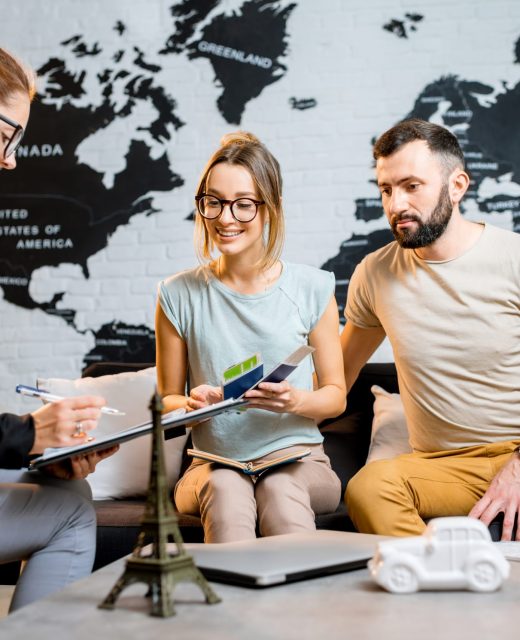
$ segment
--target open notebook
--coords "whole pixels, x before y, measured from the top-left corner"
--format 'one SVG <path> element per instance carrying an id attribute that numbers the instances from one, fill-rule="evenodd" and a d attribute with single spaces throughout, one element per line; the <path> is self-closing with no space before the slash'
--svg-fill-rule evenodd
<path id="1" fill-rule="evenodd" d="M 261 462 L 249 461 L 243 462 L 211 453 L 193 449 L 187 449 L 187 455 L 239 470 L 248 475 L 258 477 L 264 473 L 276 467 L 292 463 L 297 461 L 311 454 L 311 449 L 306 448 L 299 451 L 287 453 L 272 459 Z"/>

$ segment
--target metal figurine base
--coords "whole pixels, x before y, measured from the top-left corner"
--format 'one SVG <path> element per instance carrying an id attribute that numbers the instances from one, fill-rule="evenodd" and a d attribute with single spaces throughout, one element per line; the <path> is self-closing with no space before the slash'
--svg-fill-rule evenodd
<path id="1" fill-rule="evenodd" d="M 173 591 L 177 583 L 184 581 L 191 581 L 197 584 L 205 596 L 206 603 L 211 604 L 220 602 L 220 598 L 214 592 L 200 571 L 195 565 L 192 557 L 185 552 L 176 514 L 170 500 L 164 461 L 163 442 L 163 432 L 161 422 L 161 414 L 163 407 L 161 398 L 156 391 L 150 403 L 153 422 L 152 456 L 149 486 L 145 511 L 136 545 L 131 556 L 126 562 L 125 570 L 99 608 L 113 609 L 117 598 L 126 587 L 134 583 L 141 582 L 149 586 L 147 597 L 151 597 L 151 616 L 168 617 L 175 614 L 173 602 Z M 177 545 L 177 555 L 168 554 L 167 544 L 169 540 Z M 152 553 L 143 557 L 143 548 L 148 540 L 151 544 Z"/>

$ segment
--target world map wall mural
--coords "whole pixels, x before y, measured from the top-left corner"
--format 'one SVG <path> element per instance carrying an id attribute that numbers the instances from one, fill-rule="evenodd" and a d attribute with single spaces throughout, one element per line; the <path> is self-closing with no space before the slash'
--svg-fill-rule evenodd
<path id="1" fill-rule="evenodd" d="M 485 98 L 493 93 L 493 88 L 474 80 L 468 80 L 452 76 L 446 76 L 433 81 L 423 89 L 409 112 L 403 114 L 403 118 L 415 117 L 441 124 L 456 134 L 465 157 L 466 167 L 471 179 L 470 186 L 460 207 L 463 214 L 471 204 L 479 211 L 481 219 L 485 220 L 490 213 L 507 214 L 512 217 L 512 227 L 516 232 L 520 230 L 520 83 L 498 95 L 493 103 L 486 103 Z M 344 291 L 356 265 L 366 254 L 393 240 L 391 232 L 387 230 L 378 230 L 366 235 L 354 235 L 342 243 L 339 253 L 324 264 L 323 268 L 335 272 L 337 282 L 336 294 L 343 311 L 345 298 Z M 360 197 L 356 202 L 355 217 L 365 221 L 382 218 L 384 214 L 378 200 Z M 493 196 L 487 197 L 481 194 L 481 188 L 486 179 L 496 183 L 498 188 Z M 511 182 L 519 187 L 518 195 L 513 197 L 508 193 Z M 502 182 L 506 188 L 502 193 L 500 187 Z"/>
<path id="2" fill-rule="evenodd" d="M 289 239 L 286 259 L 317 265 L 336 273 L 336 299 L 342 313 L 351 273 L 363 256 L 392 240 L 373 181 L 370 150 L 374 137 L 399 120 L 412 115 L 444 125 L 457 135 L 465 155 L 472 185 L 463 203 L 464 214 L 520 231 L 520 10 L 515 31 L 506 15 L 500 24 L 501 60 L 480 75 L 477 66 L 460 66 L 456 55 L 437 64 L 422 40 L 444 28 L 423 1 L 406 14 L 392 1 L 376 20 L 360 1 L 330 12 L 309 0 L 299 2 L 184 0 L 168 4 L 158 20 L 143 13 L 141 20 L 131 14 L 128 3 L 118 0 L 104 16 L 101 2 L 80 18 L 72 3 L 63 2 L 63 20 L 49 14 L 57 27 L 46 29 L 45 44 L 32 49 L 29 36 L 17 42 L 14 23 L 2 27 L 4 45 L 32 64 L 41 79 L 28 130 L 18 153 L 18 169 L 1 175 L 0 208 L 0 284 L 4 308 L 52 328 L 57 340 L 79 341 L 69 370 L 63 366 L 58 373 L 79 375 L 81 368 L 98 361 L 152 362 L 155 356 L 153 324 L 154 283 L 175 271 L 195 264 L 189 239 L 193 222 L 192 194 L 198 172 L 224 132 L 240 128 L 256 132 L 280 158 L 284 174 Z M 47 372 L 12 353 L 13 371 L 7 370 L 0 397 L 13 407 L 7 388 L 14 382 L 31 382 L 35 374 L 56 374 L 51 357 Z M 397 66 L 408 60 L 411 70 L 402 72 L 402 85 L 389 86 L 378 46 L 393 78 L 400 78 Z M 463 51 L 469 51 L 476 27 L 458 39 Z M 33 16 L 38 3 L 29 0 L 21 11 Z M 415 53 L 431 63 L 413 66 Z M 0 343 L 11 342 L 7 328 Z M 134 250 L 122 242 L 131 237 Z M 102 301 L 114 299 L 112 310 Z"/>
<path id="3" fill-rule="evenodd" d="M 295 5 L 278 8 L 277 3 L 249 1 L 243 4 L 239 13 L 228 16 L 219 14 L 201 30 L 202 39 L 191 39 L 198 25 L 218 3 L 189 1 L 170 7 L 174 31 L 149 62 L 143 51 L 127 42 L 124 22 L 118 20 L 113 29 L 119 36 L 111 53 L 112 67 L 100 68 L 95 77 L 104 99 L 99 106 L 77 107 L 73 99 L 85 94 L 86 71 L 75 76 L 66 63 L 71 58 L 97 58 L 103 51 L 98 43 L 86 42 L 84 36 L 75 34 L 57 45 L 56 55 L 36 70 L 48 87 L 33 108 L 30 135 L 18 152 L 21 169 L 5 176 L 0 205 L 0 283 L 4 290 L 5 300 L 29 309 L 40 308 L 47 313 L 60 316 L 74 327 L 75 310 L 59 306 L 64 293 L 56 293 L 50 302 L 38 303 L 31 298 L 29 286 L 33 270 L 66 262 L 78 263 L 88 279 L 87 258 L 105 247 L 112 233 L 138 213 L 154 214 L 150 191 L 169 191 L 183 184 L 183 178 L 175 172 L 166 154 L 154 160 L 143 141 L 131 140 L 124 168 L 109 187 L 104 184 L 102 174 L 78 162 L 77 148 L 85 138 L 110 125 L 115 119 L 128 117 L 140 101 L 151 101 L 158 116 L 147 126 L 151 136 L 160 143 L 171 140 L 167 125 L 179 128 L 186 124 L 176 115 L 174 98 L 166 88 L 155 83 L 153 74 L 161 69 L 161 56 L 176 55 L 186 51 L 189 59 L 203 57 L 209 60 L 222 91 L 216 105 L 226 122 L 239 125 L 246 103 L 259 95 L 265 87 L 281 78 L 286 68 L 280 61 L 285 52 L 287 35 L 286 22 Z M 153 331 L 144 326 L 129 326 L 116 320 L 96 330 L 96 348 L 85 356 L 85 364 L 98 360 L 150 362 L 156 358 Z M 253 38 L 259 28 L 264 37 Z M 56 99 L 64 100 L 58 110 Z M 30 193 L 26 192 L 30 175 Z M 250 50 L 254 39 L 255 51 Z"/>

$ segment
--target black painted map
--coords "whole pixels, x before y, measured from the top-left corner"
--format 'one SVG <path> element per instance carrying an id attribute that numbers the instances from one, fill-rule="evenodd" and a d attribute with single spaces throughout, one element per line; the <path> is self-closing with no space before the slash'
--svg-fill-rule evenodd
<path id="1" fill-rule="evenodd" d="M 423 15 L 415 13 L 406 13 L 403 19 L 393 18 L 383 25 L 383 29 L 395 35 L 400 38 L 408 38 L 410 32 L 414 32 L 417 31 L 417 24 L 421 22 L 424 18 Z"/>
<path id="2" fill-rule="evenodd" d="M 57 292 L 52 299 L 42 304 L 31 297 L 30 284 L 33 272 L 42 267 L 68 263 L 80 265 L 85 277 L 89 277 L 87 259 L 103 250 L 118 227 L 125 225 L 137 214 L 154 215 L 151 192 L 169 192 L 183 184 L 183 177 L 177 173 L 166 150 L 166 143 L 171 140 L 171 131 L 187 125 L 176 115 L 176 100 L 171 90 L 158 84 L 156 77 L 168 55 L 186 55 L 189 59 L 208 58 L 215 73 L 214 82 L 223 89 L 216 106 L 226 122 L 239 124 L 247 103 L 260 95 L 265 88 L 283 77 L 288 46 L 287 20 L 296 5 L 264 1 L 247 1 L 232 14 L 220 10 L 221 0 L 184 0 L 171 5 L 172 35 L 154 51 L 145 52 L 128 40 L 124 20 L 114 23 L 113 48 L 109 51 L 81 34 L 74 34 L 56 45 L 56 54 L 37 70 L 44 87 L 33 105 L 29 130 L 18 152 L 18 170 L 2 175 L 3 189 L 0 198 L 0 286 L 7 301 L 27 309 L 38 309 L 61 318 L 76 330 L 74 309 L 64 309 L 61 303 L 66 292 Z M 130 139 L 124 167 L 107 186 L 103 173 L 80 161 L 78 151 L 81 144 L 116 121 L 127 118 L 143 103 L 150 105 L 155 116 L 145 128 L 154 141 L 165 146 L 164 154 L 152 159 L 149 146 L 138 137 Z M 131 327 L 115 319 L 94 332 L 97 345 L 84 358 L 85 364 L 101 360 L 154 361 L 155 351 L 153 330 L 143 326 Z M 73 70 L 72 60 L 100 60 L 95 72 Z M 93 82 L 100 97 L 96 104 L 84 104 L 88 91 L 92 92 Z M 100 63 L 108 57 L 110 65 Z"/>
<path id="3" fill-rule="evenodd" d="M 3 172 L 0 200 L 0 284 L 5 300 L 24 309 L 38 309 L 58 317 L 79 333 L 90 332 L 95 336 L 95 346 L 84 358 L 84 364 L 104 360 L 152 362 L 155 352 L 153 329 L 143 325 L 130 325 L 117 318 L 97 329 L 78 329 L 75 309 L 62 307 L 66 291 L 58 291 L 45 303 L 32 299 L 30 283 L 36 269 L 69 263 L 79 265 L 85 278 L 89 278 L 88 259 L 106 248 L 113 233 L 139 213 L 153 217 L 158 211 L 152 193 L 173 191 L 184 183 L 171 153 L 172 133 L 191 124 L 178 117 L 174 82 L 171 87 L 159 84 L 160 72 L 174 56 L 182 56 L 192 64 L 208 61 L 218 93 L 215 106 L 224 123 L 239 125 L 248 104 L 285 76 L 290 64 L 290 18 L 298 10 L 298 3 L 246 0 L 231 12 L 221 0 L 180 0 L 171 4 L 169 35 L 148 51 L 130 40 L 123 16 L 114 23 L 110 48 L 84 34 L 73 33 L 56 44 L 54 54 L 37 70 L 44 83 L 33 107 L 29 129 L 18 154 L 19 166 L 15 172 Z M 415 116 L 444 124 L 458 136 L 464 151 L 472 183 L 463 205 L 482 214 L 510 216 L 514 230 L 520 231 L 520 194 L 520 143 L 520 84 L 495 88 L 473 79 L 451 76 L 432 78 L 402 117 Z M 343 308 L 350 278 L 358 262 L 367 254 L 392 240 L 375 186 L 369 180 L 365 193 L 354 194 L 352 208 L 357 222 L 370 224 L 371 232 L 358 231 L 339 245 L 337 254 L 322 265 L 337 275 L 337 301 Z M 144 104 L 151 114 L 149 122 L 133 135 L 131 127 L 124 164 L 109 181 L 102 171 L 81 161 L 80 147 L 113 123 L 123 123 Z M 415 13 L 388 21 L 383 28 L 399 38 L 408 38 L 424 17 Z M 284 106 L 296 115 L 311 108 L 318 119 L 321 105 L 306 88 L 302 95 L 291 97 Z M 511 43 L 511 64 L 520 63 L 520 37 Z M 142 132 L 162 151 L 152 153 Z M 493 183 L 493 195 L 487 195 L 483 185 Z"/>
<path id="4" fill-rule="evenodd" d="M 222 92 L 217 101 L 219 111 L 228 123 L 239 124 L 246 104 L 252 99 L 258 97 L 265 88 L 283 77 L 287 69 L 281 60 L 286 56 L 288 45 L 287 20 L 297 4 L 292 4 L 282 7 L 276 2 L 248 0 L 241 6 L 240 11 L 231 15 L 219 14 L 203 27 L 201 37 L 193 38 L 194 28 L 198 20 L 204 19 L 218 3 L 214 0 L 187 0 L 172 8 L 176 29 L 160 53 L 167 54 L 173 52 L 179 53 L 186 50 L 190 59 L 206 58 L 210 61 L 214 71 L 216 84 L 222 87 Z"/>
<path id="5" fill-rule="evenodd" d="M 409 112 L 403 114 L 403 118 L 416 117 L 437 122 L 447 127 L 457 136 L 465 155 L 466 167 L 471 179 L 470 187 L 461 205 L 462 213 L 468 208 L 469 204 L 476 205 L 483 218 L 491 213 L 511 216 L 514 231 L 520 232 L 520 195 L 512 196 L 506 186 L 512 183 L 520 188 L 520 129 L 518 118 L 520 111 L 520 83 L 511 87 L 505 86 L 495 96 L 493 88 L 477 81 L 464 80 L 455 76 L 446 76 L 432 82 L 423 89 Z M 383 246 L 394 239 L 388 227 L 365 235 L 356 234 L 342 243 L 338 254 L 321 266 L 335 273 L 337 280 L 336 295 L 342 316 L 350 278 L 357 264 L 366 254 Z M 369 197 L 356 199 L 355 217 L 359 220 L 368 221 L 385 218 L 375 185 Z M 491 197 L 480 196 L 480 190 L 486 178 L 497 184 L 498 192 Z M 500 193 L 502 183 L 504 191 Z"/>

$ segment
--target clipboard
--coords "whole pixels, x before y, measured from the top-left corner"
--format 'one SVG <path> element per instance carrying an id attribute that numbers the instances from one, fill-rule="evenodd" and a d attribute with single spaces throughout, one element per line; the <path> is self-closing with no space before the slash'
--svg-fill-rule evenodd
<path id="1" fill-rule="evenodd" d="M 153 428 L 152 420 L 81 444 L 66 447 L 46 449 L 44 453 L 30 462 L 30 469 L 37 469 L 62 461 L 74 456 L 81 455 L 108 448 L 151 433 Z M 188 413 L 183 409 L 172 411 L 162 416 L 162 424 L 166 439 L 180 436 L 185 434 L 185 426 L 212 417 L 221 413 L 235 410 L 248 404 L 246 399 L 228 399 Z"/>

